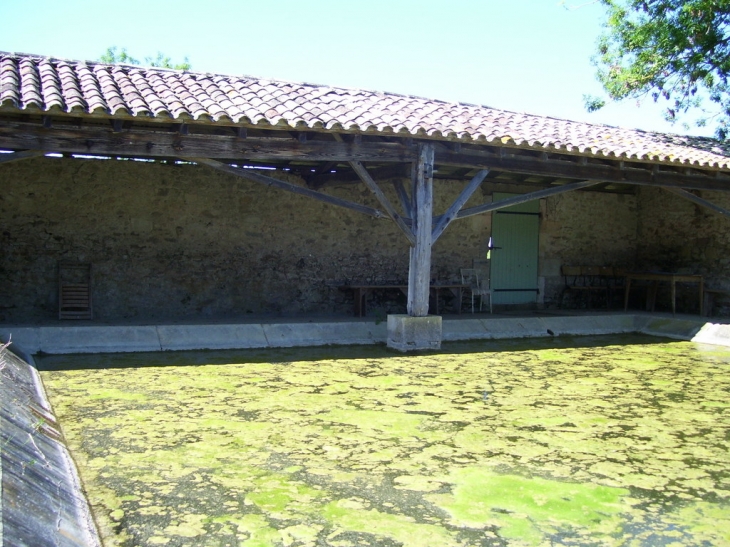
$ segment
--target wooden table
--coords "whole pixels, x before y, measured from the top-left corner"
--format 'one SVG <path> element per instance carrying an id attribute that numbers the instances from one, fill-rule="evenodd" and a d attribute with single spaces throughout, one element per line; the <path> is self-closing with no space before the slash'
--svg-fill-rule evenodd
<path id="1" fill-rule="evenodd" d="M 368 295 L 375 290 L 399 290 L 407 296 L 408 292 L 408 285 L 394 284 L 364 284 L 360 285 L 348 285 L 340 286 L 341 290 L 352 290 L 354 294 L 354 316 L 363 318 L 366 314 L 366 303 Z M 461 313 L 461 306 L 463 291 L 470 288 L 469 285 L 454 283 L 435 283 L 430 286 L 430 292 L 434 302 L 435 314 L 439 314 L 439 293 L 444 289 L 451 291 L 455 296 L 458 303 L 458 308 L 457 313 Z"/>
<path id="2" fill-rule="evenodd" d="M 676 283 L 680 282 L 685 283 L 698 283 L 699 287 L 699 302 L 700 316 L 703 312 L 704 278 L 700 275 L 653 272 L 632 272 L 624 274 L 625 278 L 624 311 L 628 309 L 629 292 L 631 287 L 632 280 L 653 282 L 650 288 L 647 297 L 647 307 L 654 311 L 657 286 L 659 282 L 666 282 L 670 283 L 671 291 L 672 313 L 676 315 Z"/>

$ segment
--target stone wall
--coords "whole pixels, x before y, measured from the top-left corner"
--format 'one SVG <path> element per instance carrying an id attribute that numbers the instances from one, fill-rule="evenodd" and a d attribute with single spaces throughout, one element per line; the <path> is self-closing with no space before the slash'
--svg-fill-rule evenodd
<path id="1" fill-rule="evenodd" d="M 244 318 L 260 314 L 288 315 L 351 314 L 352 294 L 337 287 L 348 282 L 406 282 L 408 275 L 408 242 L 389 219 L 377 219 L 195 165 L 135 161 L 44 158 L 0 165 L 0 321 L 19 323 L 56 319 L 58 264 L 61 260 L 93 263 L 93 291 L 95 319 L 132 321 Z M 539 304 L 556 307 L 562 287 L 560 265 L 652 266 L 699 270 L 715 285 L 727 284 L 730 251 L 729 220 L 660 190 L 645 189 L 637 196 L 575 191 L 541 201 L 539 273 L 541 289 Z M 433 247 L 432 279 L 458 281 L 459 269 L 484 256 L 491 229 L 490 213 L 454 221 Z M 383 210 L 370 191 L 360 184 L 327 188 L 327 193 Z M 466 185 L 465 181 L 435 181 L 435 214 L 442 213 Z M 406 299 L 375 297 L 370 314 L 404 313 Z M 483 203 L 494 189 L 486 182 L 465 207 Z M 392 202 L 398 201 L 391 184 L 381 183 Z M 278 171 L 267 173 L 301 184 L 295 177 Z M 729 209 L 728 194 L 711 197 Z"/>
<path id="2" fill-rule="evenodd" d="M 639 193 L 638 267 L 645 270 L 671 271 L 703 275 L 707 287 L 730 291 L 730 219 L 700 205 L 658 188 L 642 187 Z M 695 286 L 688 286 L 678 292 L 678 308 L 689 309 L 698 307 Z M 700 197 L 730 211 L 730 193 L 702 191 Z M 730 316 L 730 302 L 720 299 L 713 313 L 717 315 Z M 663 291 L 659 296 L 659 303 L 668 309 L 668 288 L 660 287 Z"/>
<path id="3" fill-rule="evenodd" d="M 389 219 L 377 219 L 195 165 L 130 161 L 46 158 L 3 165 L 0 169 L 0 227 L 4 242 L 0 262 L 0 321 L 35 321 L 57 317 L 57 266 L 60 260 L 93 263 L 94 318 L 101 320 L 135 319 L 139 320 L 242 317 L 251 314 L 281 314 L 352 313 L 352 295 L 336 287 L 346 282 L 406 282 L 408 269 L 408 242 Z M 455 222 L 434 247 L 433 277 L 457 279 L 459 267 L 470 263 L 475 249 L 484 239 L 484 215 Z M 364 185 L 346 185 L 326 190 L 329 194 L 382 209 Z M 442 211 L 463 188 L 464 182 L 437 184 L 437 210 Z M 399 301 L 383 300 L 387 312 L 405 311 L 405 297 Z M 390 184 L 383 185 L 395 203 L 397 199 Z"/>
<path id="4" fill-rule="evenodd" d="M 539 257 L 541 283 L 544 287 L 544 306 L 556 307 L 565 282 L 560 274 L 561 266 L 610 266 L 632 269 L 637 259 L 637 201 L 634 195 L 579 191 L 570 192 L 547 198 L 541 208 L 540 246 Z"/>

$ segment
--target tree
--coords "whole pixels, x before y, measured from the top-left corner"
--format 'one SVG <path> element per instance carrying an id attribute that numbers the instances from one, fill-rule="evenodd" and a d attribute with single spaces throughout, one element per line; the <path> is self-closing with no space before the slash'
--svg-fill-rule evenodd
<path id="1" fill-rule="evenodd" d="M 610 99 L 616 101 L 629 98 L 643 99 L 649 96 L 655 101 L 667 102 L 665 118 L 672 123 L 690 111 L 698 113 L 695 123 L 699 126 L 714 125 L 716 136 L 723 140 L 730 137 L 730 88 L 727 80 L 730 69 L 730 0 L 600 0 L 607 10 L 604 34 L 599 38 L 597 55 L 593 59 L 598 78 Z M 605 106 L 605 99 L 584 95 L 585 106 L 590 112 Z"/>
<path id="2" fill-rule="evenodd" d="M 126 48 L 122 48 L 120 52 L 117 52 L 117 47 L 113 46 L 108 48 L 106 52 L 101 56 L 99 60 L 104 63 L 111 64 L 124 64 L 141 65 L 142 63 L 137 59 L 128 54 Z M 180 70 L 191 70 L 191 65 L 187 57 L 185 57 L 182 63 L 173 64 L 171 58 L 163 55 L 160 51 L 155 58 L 149 57 L 145 57 L 144 61 L 147 66 L 173 69 Z"/>

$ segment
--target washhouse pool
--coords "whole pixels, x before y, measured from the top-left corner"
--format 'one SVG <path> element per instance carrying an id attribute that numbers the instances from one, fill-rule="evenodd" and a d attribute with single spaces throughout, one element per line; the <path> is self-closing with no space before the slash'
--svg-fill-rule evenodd
<path id="1" fill-rule="evenodd" d="M 384 546 L 427 547 L 580 545 L 673 546 L 730 546 L 730 349 L 635 335 L 445 344 L 442 352 L 404 356 L 378 346 L 358 347 L 104 355 L 40 356 L 36 362 L 81 476 L 106 546 Z"/>

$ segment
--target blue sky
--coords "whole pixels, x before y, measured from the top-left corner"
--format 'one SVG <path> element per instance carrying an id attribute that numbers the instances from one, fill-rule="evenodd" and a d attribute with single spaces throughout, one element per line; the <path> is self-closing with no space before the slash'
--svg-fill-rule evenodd
<path id="1" fill-rule="evenodd" d="M 661 108 L 646 99 L 640 106 L 634 101 L 609 106 L 596 113 L 586 113 L 581 96 L 601 93 L 591 61 L 603 19 L 603 8 L 590 0 L 439 0 L 23 0 L 0 0 L 0 51 L 32 53 L 70 59 L 97 60 L 109 46 L 125 47 L 136 59 L 155 55 L 159 50 L 177 62 L 188 56 L 194 71 L 251 76 L 399 93 L 457 102 L 480 104 L 507 110 L 656 131 L 711 135 L 710 129 L 685 128 L 662 121 Z"/>

